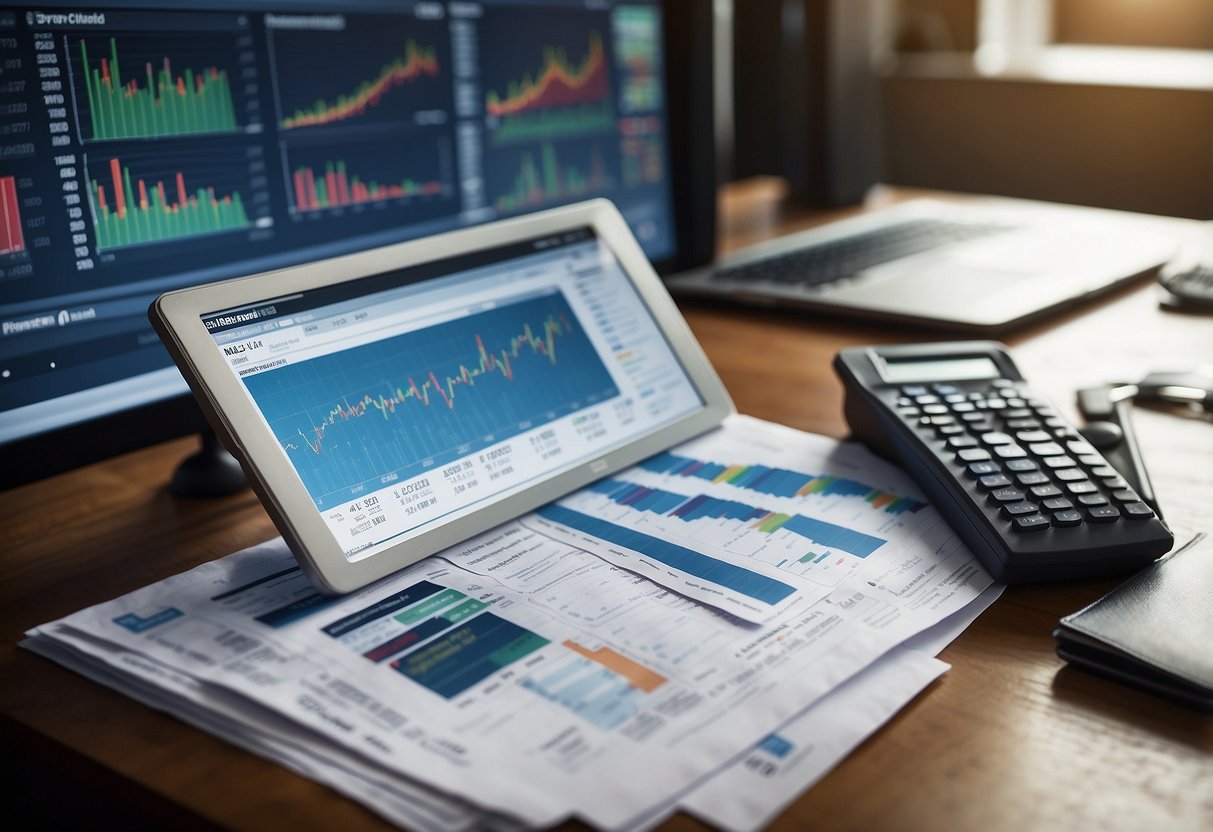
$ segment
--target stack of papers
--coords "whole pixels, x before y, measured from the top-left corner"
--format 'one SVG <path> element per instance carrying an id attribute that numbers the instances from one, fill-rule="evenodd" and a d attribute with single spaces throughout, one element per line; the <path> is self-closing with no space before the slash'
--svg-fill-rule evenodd
<path id="1" fill-rule="evenodd" d="M 646 829 L 682 809 L 729 830 L 761 827 L 947 668 L 934 656 L 1001 592 L 905 474 L 861 448 L 737 416 L 722 428 L 348 596 L 317 595 L 280 539 L 255 547 L 32 630 L 24 646 L 357 799 L 398 825 L 417 830 L 543 827 L 574 816 L 602 830 Z"/>

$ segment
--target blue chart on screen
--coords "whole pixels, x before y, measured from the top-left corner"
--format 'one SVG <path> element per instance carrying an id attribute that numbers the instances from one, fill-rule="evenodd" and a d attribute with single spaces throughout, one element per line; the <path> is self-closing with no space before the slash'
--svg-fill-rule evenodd
<path id="1" fill-rule="evenodd" d="M 318 507 L 341 501 L 362 490 L 361 486 L 411 477 L 619 394 L 618 390 L 561 292 L 552 293 L 248 377 L 245 383 Z"/>

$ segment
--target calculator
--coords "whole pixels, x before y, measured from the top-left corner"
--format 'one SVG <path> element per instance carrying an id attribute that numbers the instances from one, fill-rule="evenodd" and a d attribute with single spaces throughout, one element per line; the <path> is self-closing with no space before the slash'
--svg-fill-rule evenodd
<path id="1" fill-rule="evenodd" d="M 1140 569 L 1171 549 L 1173 536 L 1155 512 L 1106 458 L 1027 384 L 1004 345 L 990 341 L 857 347 L 839 351 L 833 366 L 846 387 L 845 416 L 856 439 L 905 468 L 995 579 L 1009 583 L 1039 582 L 1108 576 Z"/>

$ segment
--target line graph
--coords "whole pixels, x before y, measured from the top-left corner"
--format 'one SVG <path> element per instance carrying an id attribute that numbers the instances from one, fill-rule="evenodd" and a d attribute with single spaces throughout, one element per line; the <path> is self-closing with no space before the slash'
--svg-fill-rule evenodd
<path id="1" fill-rule="evenodd" d="M 524 76 L 520 81 L 510 82 L 504 94 L 491 90 L 486 94 L 486 113 L 496 117 L 512 116 L 528 111 L 600 101 L 608 97 L 610 90 L 605 54 L 601 36 L 595 32 L 589 35 L 586 55 L 576 67 L 572 65 L 563 49 L 545 47 L 541 67 L 534 79 Z"/>
<path id="2" fill-rule="evenodd" d="M 441 21 L 422 20 L 407 14 L 350 14 L 343 16 L 342 27 L 333 30 L 271 29 L 271 46 L 277 125 L 285 136 L 306 135 L 331 129 L 345 135 L 390 126 L 395 130 L 431 122 L 419 118 L 422 113 L 451 112 L 453 104 L 448 74 L 450 66 L 449 34 Z"/>
<path id="3" fill-rule="evenodd" d="M 440 70 L 435 50 L 431 47 L 421 46 L 410 38 L 406 43 L 403 55 L 384 65 L 373 79 L 364 82 L 350 93 L 338 95 L 334 101 L 318 100 L 308 107 L 299 109 L 281 121 L 281 127 L 286 130 L 329 124 L 364 115 L 370 108 L 378 106 L 383 96 L 392 90 L 423 78 L 437 78 Z"/>
<path id="4" fill-rule="evenodd" d="M 386 477 L 411 477 L 618 394 L 617 388 L 562 294 L 554 292 L 361 346 L 246 377 L 244 382 L 317 505 L 343 498 L 354 487 Z"/>

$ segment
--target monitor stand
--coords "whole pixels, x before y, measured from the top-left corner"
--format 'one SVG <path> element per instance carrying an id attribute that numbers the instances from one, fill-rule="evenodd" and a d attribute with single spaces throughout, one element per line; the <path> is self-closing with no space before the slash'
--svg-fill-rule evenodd
<path id="1" fill-rule="evenodd" d="M 171 492 L 177 496 L 209 498 L 226 496 L 237 492 L 247 487 L 247 480 L 239 464 L 224 447 L 212 430 L 206 430 L 201 433 L 201 447 L 198 452 L 182 461 L 174 473 L 170 485 Z"/>

